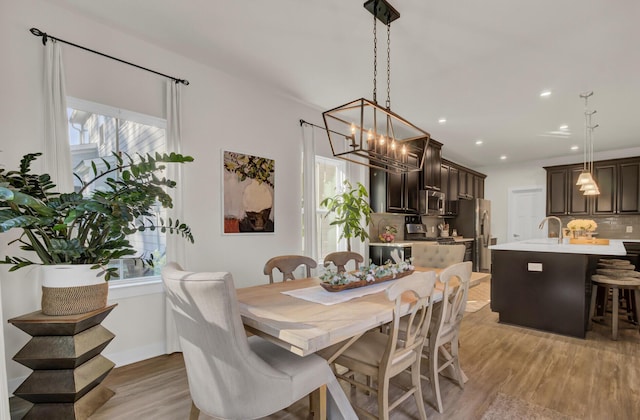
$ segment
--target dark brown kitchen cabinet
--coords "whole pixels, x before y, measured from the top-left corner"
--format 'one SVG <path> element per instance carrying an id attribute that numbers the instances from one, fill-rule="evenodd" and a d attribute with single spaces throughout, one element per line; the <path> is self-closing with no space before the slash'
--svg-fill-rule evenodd
<path id="1" fill-rule="evenodd" d="M 618 213 L 623 214 L 640 214 L 640 159 L 634 159 L 619 163 L 618 168 L 619 179 L 618 186 Z"/>
<path id="2" fill-rule="evenodd" d="M 449 168 L 449 186 L 448 184 L 449 193 L 445 200 L 457 201 L 459 193 L 459 170 L 456 166 L 452 165 L 447 165 Z"/>
<path id="3" fill-rule="evenodd" d="M 453 216 L 457 215 L 457 208 L 458 200 L 457 202 L 458 174 L 458 169 L 447 164 L 441 164 L 441 191 L 445 196 L 445 215 Z"/>
<path id="4" fill-rule="evenodd" d="M 426 189 L 440 191 L 442 187 L 441 176 L 441 170 L 442 158 L 441 156 L 442 144 L 430 138 L 425 155 L 425 159 L 423 167 L 422 189 Z"/>
<path id="5" fill-rule="evenodd" d="M 420 184 L 420 171 L 416 171 L 398 174 L 394 173 L 388 173 L 379 169 L 370 169 L 370 203 L 374 212 L 379 213 L 407 213 L 418 214 L 418 192 Z M 412 160 L 411 164 L 417 164 L 418 160 L 416 156 L 409 156 L 408 159 Z"/>
<path id="6" fill-rule="evenodd" d="M 471 198 L 472 194 L 470 192 L 469 186 L 467 181 L 469 180 L 467 171 L 463 169 L 459 168 L 458 173 L 458 198 Z"/>
<path id="7" fill-rule="evenodd" d="M 617 190 L 616 185 L 617 165 L 614 163 L 600 163 L 594 164 L 593 171 L 593 175 L 596 181 L 600 191 L 599 195 L 593 197 L 593 214 L 609 214 L 616 213 L 617 209 L 616 190 Z"/>
<path id="8" fill-rule="evenodd" d="M 640 157 L 593 162 L 593 175 L 600 191 L 600 195 L 588 197 L 583 195 L 576 183 L 579 176 L 583 169 L 583 164 L 554 166 L 545 168 L 547 172 L 547 215 L 601 215 L 624 214 L 640 214 Z"/>
<path id="9" fill-rule="evenodd" d="M 484 178 L 476 175 L 474 175 L 473 178 L 474 182 L 474 186 L 473 193 L 474 198 L 484 198 Z"/>
<path id="10" fill-rule="evenodd" d="M 572 214 L 576 215 L 589 213 L 589 202 L 588 197 L 584 196 L 579 187 L 575 185 L 579 176 L 582 171 L 582 166 L 567 166 L 547 168 L 547 199 L 547 215 L 553 215 L 558 216 Z"/>
<path id="11" fill-rule="evenodd" d="M 589 214 L 590 201 L 588 196 L 585 196 L 584 194 L 576 184 L 579 177 L 583 170 L 583 166 L 575 167 L 576 166 L 568 168 L 569 176 L 569 184 L 567 187 L 569 199 L 568 204 L 568 214 L 577 215 L 585 215 Z"/>
<path id="12" fill-rule="evenodd" d="M 563 215 L 567 214 L 567 195 L 568 173 L 566 167 L 561 169 L 547 170 L 547 215 Z"/>

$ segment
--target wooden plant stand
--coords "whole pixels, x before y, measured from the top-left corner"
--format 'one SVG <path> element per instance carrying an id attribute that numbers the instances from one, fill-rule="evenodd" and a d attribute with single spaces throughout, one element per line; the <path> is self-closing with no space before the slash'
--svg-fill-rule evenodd
<path id="1" fill-rule="evenodd" d="M 116 364 L 99 354 L 115 336 L 100 324 L 117 304 L 114 304 L 88 313 L 65 316 L 48 316 L 39 311 L 20 316 L 7 321 L 33 337 L 13 358 L 17 362 L 34 370 L 32 374 L 14 391 L 15 395 L 34 404 L 23 419 L 86 419 L 97 409 L 113 396 L 114 392 L 100 384 Z"/>

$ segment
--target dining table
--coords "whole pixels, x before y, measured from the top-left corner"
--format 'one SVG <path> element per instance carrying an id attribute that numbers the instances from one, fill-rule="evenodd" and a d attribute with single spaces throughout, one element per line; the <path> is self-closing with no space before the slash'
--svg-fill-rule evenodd
<path id="1" fill-rule="evenodd" d="M 392 321 L 394 302 L 387 299 L 383 291 L 397 280 L 336 292 L 329 292 L 320 286 L 321 281 L 317 276 L 254 286 L 237 289 L 237 297 L 242 320 L 247 332 L 259 336 L 303 357 L 341 342 L 345 343 L 327 360 L 330 364 L 349 346 L 367 331 Z M 490 273 L 472 272 L 470 288 L 490 278 Z M 436 285 L 436 300 L 442 298 L 443 284 L 438 281 Z M 415 267 L 415 271 L 435 271 L 438 275 L 443 269 L 424 267 Z M 401 310 L 409 311 L 411 297 L 407 296 L 407 302 Z"/>

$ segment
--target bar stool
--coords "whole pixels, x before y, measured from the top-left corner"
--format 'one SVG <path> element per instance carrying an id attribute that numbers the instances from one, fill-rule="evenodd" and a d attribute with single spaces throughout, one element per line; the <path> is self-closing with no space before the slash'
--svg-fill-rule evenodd
<path id="1" fill-rule="evenodd" d="M 617 341 L 619 310 L 619 290 L 629 290 L 634 292 L 635 304 L 636 311 L 640 304 L 640 278 L 636 277 L 624 276 L 617 272 L 618 277 L 611 277 L 600 274 L 596 274 L 591 277 L 593 283 L 589 323 L 589 331 L 592 327 L 592 324 L 595 314 L 597 287 L 603 287 L 605 291 L 605 297 L 608 296 L 608 290 L 612 288 L 612 339 Z"/>
<path id="2" fill-rule="evenodd" d="M 640 314 L 636 302 L 635 297 L 636 291 L 632 289 L 621 289 L 622 294 L 620 298 L 623 298 L 626 304 L 625 306 L 629 320 L 633 323 L 638 324 L 640 320 L 637 318 Z M 623 278 L 633 278 L 640 279 L 640 272 L 626 269 L 597 268 L 596 273 L 608 277 L 616 279 Z"/>

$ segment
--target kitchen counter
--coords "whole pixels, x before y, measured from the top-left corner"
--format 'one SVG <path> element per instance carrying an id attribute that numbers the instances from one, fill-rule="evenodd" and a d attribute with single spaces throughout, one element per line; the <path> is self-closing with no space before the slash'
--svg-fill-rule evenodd
<path id="1" fill-rule="evenodd" d="M 622 240 L 610 240 L 609 245 L 593 245 L 571 244 L 558 244 L 556 238 L 549 238 L 547 239 L 536 239 L 493 245 L 488 248 L 492 250 L 519 251 L 536 252 L 563 253 L 593 255 L 623 256 L 627 254 Z"/>
<path id="2" fill-rule="evenodd" d="M 581 338 L 585 337 L 589 314 L 589 304 L 591 296 L 591 275 L 595 273 L 598 261 L 602 257 L 623 256 L 627 254 L 622 240 L 610 240 L 609 245 L 558 244 L 556 238 L 521 241 L 490 246 L 492 262 L 491 293 L 491 307 L 493 312 L 498 312 L 500 322 Z"/>
<path id="3" fill-rule="evenodd" d="M 459 237 L 453 237 L 456 242 L 463 242 L 472 241 L 475 239 L 471 238 L 466 238 L 458 236 Z"/>
<path id="4" fill-rule="evenodd" d="M 411 242 L 407 242 L 401 241 L 399 242 L 392 242 L 388 243 L 384 242 L 370 242 L 369 244 L 370 246 L 387 247 L 409 247 L 413 245 L 413 243 Z"/>

